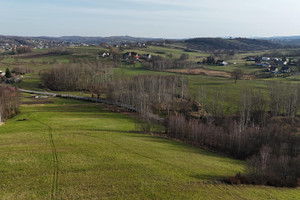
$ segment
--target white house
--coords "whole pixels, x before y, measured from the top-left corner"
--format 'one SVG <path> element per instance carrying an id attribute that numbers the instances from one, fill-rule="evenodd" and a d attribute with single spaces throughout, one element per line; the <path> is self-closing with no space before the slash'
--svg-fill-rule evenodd
<path id="1" fill-rule="evenodd" d="M 270 61 L 270 58 L 268 57 L 262 57 L 261 60 L 264 61 Z"/>

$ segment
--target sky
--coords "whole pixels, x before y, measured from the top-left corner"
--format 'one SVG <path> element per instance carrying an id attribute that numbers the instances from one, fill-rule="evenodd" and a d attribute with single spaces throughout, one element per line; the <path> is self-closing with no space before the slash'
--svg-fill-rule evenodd
<path id="1" fill-rule="evenodd" d="M 300 35 L 300 0 L 105 0 L 0 0 L 0 35 L 37 36 L 121 36 L 127 35 L 137 37 L 168 38 L 177 39 L 197 37 L 260 37 Z"/>

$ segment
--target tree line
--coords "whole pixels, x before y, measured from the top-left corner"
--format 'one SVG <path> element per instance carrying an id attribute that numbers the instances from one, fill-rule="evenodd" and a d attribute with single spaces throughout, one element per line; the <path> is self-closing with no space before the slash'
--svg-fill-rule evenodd
<path id="1" fill-rule="evenodd" d="M 293 124 L 283 118 L 271 118 L 264 127 L 258 125 L 248 126 L 241 130 L 241 127 L 238 120 L 233 118 L 227 118 L 225 123 L 218 125 L 197 120 L 192 118 L 188 119 L 183 115 L 173 116 L 169 117 L 167 136 L 188 142 L 195 145 L 215 151 L 225 153 L 231 155 L 236 158 L 247 160 L 246 181 L 241 183 L 266 184 L 276 186 L 289 186 L 294 187 L 299 185 L 300 171 L 300 158 L 299 154 L 300 140 L 300 136 L 293 127 Z"/>
<path id="2" fill-rule="evenodd" d="M 120 77 L 116 77 L 113 79 L 113 66 L 97 61 L 92 63 L 70 64 L 58 64 L 53 67 L 42 72 L 41 76 L 45 87 L 55 91 L 88 91 L 99 96 L 103 93 L 110 101 L 130 106 L 142 113 L 153 113 L 155 110 L 159 112 L 163 110 L 169 112 L 170 109 L 174 110 L 175 99 L 185 98 L 188 99 L 188 86 L 187 79 L 177 76 L 166 76 L 140 75 L 128 78 Z"/>
<path id="3" fill-rule="evenodd" d="M 207 94 L 201 90 L 199 100 L 208 114 L 200 120 L 184 115 L 173 115 L 168 118 L 167 135 L 172 138 L 180 139 L 199 146 L 219 152 L 223 152 L 236 158 L 247 160 L 247 171 L 244 177 L 238 176 L 238 181 L 243 183 L 266 184 L 276 186 L 298 186 L 300 177 L 300 136 L 296 127 L 300 120 L 298 116 L 300 100 L 299 96 L 300 86 L 295 84 L 272 83 L 269 87 L 269 102 L 262 91 L 245 88 L 239 95 L 238 111 L 235 115 L 227 116 L 224 115 L 224 91 L 215 93 L 212 97 L 208 98 Z M 210 102 L 211 98 L 215 99 Z"/>
<path id="4" fill-rule="evenodd" d="M 160 56 L 152 56 L 152 57 L 148 62 L 144 62 L 142 63 L 142 67 L 146 69 L 153 70 L 161 71 L 169 69 L 173 69 L 188 68 L 192 67 L 195 65 L 191 62 L 187 61 L 188 57 L 188 54 L 182 54 L 179 59 L 166 59 Z"/>
<path id="5" fill-rule="evenodd" d="M 26 46 L 15 46 L 12 50 L 12 54 L 22 54 L 32 52 L 32 50 L 29 46 L 25 45 Z"/>
<path id="6" fill-rule="evenodd" d="M 5 85 L 1 84 L 0 87 L 0 122 L 4 119 L 8 119 L 15 115 L 19 112 L 20 100 L 20 94 L 18 90 L 12 87 Z"/>
<path id="7" fill-rule="evenodd" d="M 188 89 L 187 80 L 181 77 L 177 76 L 164 76 L 144 75 L 141 75 L 130 78 L 120 78 L 113 81 L 111 83 L 109 86 L 109 92 L 110 90 L 109 98 L 113 101 L 123 104 L 132 106 L 138 110 L 142 113 L 151 113 L 157 110 L 170 110 L 171 106 L 175 101 L 176 98 L 183 98 L 187 97 L 188 93 Z"/>
<path id="8" fill-rule="evenodd" d="M 41 75 L 45 87 L 55 91 L 88 91 L 95 94 L 99 95 L 107 86 L 112 80 L 113 76 L 113 69 L 111 65 L 98 61 L 87 63 L 83 63 L 75 64 L 77 63 L 65 64 L 57 64 L 53 67 L 49 69 L 42 72 Z"/>

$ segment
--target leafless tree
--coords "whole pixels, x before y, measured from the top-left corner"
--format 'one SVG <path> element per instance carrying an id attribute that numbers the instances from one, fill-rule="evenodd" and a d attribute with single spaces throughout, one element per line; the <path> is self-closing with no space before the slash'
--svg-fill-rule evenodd
<path id="1" fill-rule="evenodd" d="M 235 80 L 235 83 L 237 83 L 237 80 L 242 79 L 244 75 L 244 72 L 240 69 L 236 69 L 231 73 L 231 77 Z"/>
<path id="2" fill-rule="evenodd" d="M 20 94 L 18 90 L 12 87 L 4 85 L 0 85 L 0 121 L 1 123 L 1 119 L 7 119 L 13 116 L 18 113 L 19 109 L 20 101 Z"/>
<path id="3" fill-rule="evenodd" d="M 80 63 L 76 64 L 74 63 L 65 65 L 61 64 L 56 65 L 52 68 L 41 73 L 44 84 L 47 88 L 54 90 L 83 91 L 89 91 L 98 95 L 100 95 L 100 92 L 105 89 L 112 80 L 113 74 L 113 70 L 112 66 L 101 62 L 97 61 L 90 63 Z"/>

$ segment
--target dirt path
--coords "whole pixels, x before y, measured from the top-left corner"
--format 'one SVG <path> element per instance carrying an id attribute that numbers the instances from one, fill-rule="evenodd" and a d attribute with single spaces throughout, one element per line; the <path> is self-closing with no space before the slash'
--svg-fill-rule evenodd
<path id="1" fill-rule="evenodd" d="M 52 175 L 51 194 L 51 200 L 57 199 L 56 198 L 57 191 L 58 173 L 58 159 L 56 149 L 53 138 L 53 130 L 51 126 L 45 123 L 35 119 L 35 121 L 36 121 L 45 126 L 48 128 L 48 132 L 49 140 L 51 148 L 52 154 L 52 166 L 53 170 Z"/>

